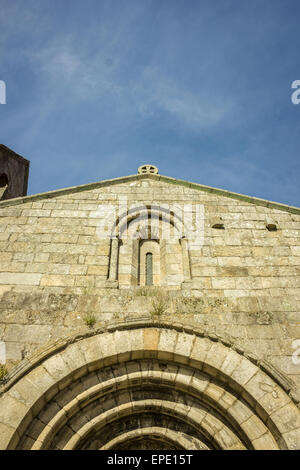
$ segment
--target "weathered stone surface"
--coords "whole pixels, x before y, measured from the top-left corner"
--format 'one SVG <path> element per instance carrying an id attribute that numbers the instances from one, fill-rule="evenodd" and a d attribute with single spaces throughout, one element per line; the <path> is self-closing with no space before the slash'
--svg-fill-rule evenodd
<path id="1" fill-rule="evenodd" d="M 41 277 L 41 274 L 34 274 L 20 273 L 0 272 L 0 284 L 11 285 L 28 285 L 32 286 L 39 285 Z"/>
<path id="2" fill-rule="evenodd" d="M 150 174 L 145 174 L 21 199 L 0 202 L 0 340 L 5 343 L 5 365 L 15 381 L 2 386 L 0 400 L 7 400 L 0 419 L 0 448 L 6 448 L 16 426 L 21 426 L 22 436 L 16 435 L 10 446 L 63 448 L 68 445 L 82 444 L 85 426 L 89 425 L 96 438 L 88 440 L 90 448 L 103 448 L 118 435 L 118 426 L 131 436 L 126 420 L 130 414 L 136 430 L 148 428 L 155 434 L 157 419 L 165 433 L 159 433 L 158 442 L 162 448 L 180 443 L 203 446 L 200 435 L 204 428 L 211 434 L 207 447 L 243 448 L 240 437 L 244 432 L 255 449 L 300 448 L 299 408 L 295 405 L 300 389 L 299 355 L 300 343 L 299 309 L 300 293 L 300 209 L 285 206 Z M 110 204 L 117 210 L 120 197 L 128 203 L 146 207 L 167 204 L 171 207 L 189 205 L 189 214 L 197 203 L 204 209 L 204 236 L 200 246 L 190 250 L 187 239 L 170 243 L 165 239 L 146 241 L 157 245 L 152 272 L 154 286 L 144 286 L 146 264 L 139 258 L 149 250 L 139 251 L 139 241 L 112 240 L 99 237 L 102 206 Z M 167 440 L 168 431 L 180 429 L 183 433 L 177 442 Z M 275 220 L 278 230 L 270 233 L 265 227 L 269 219 Z M 210 221 L 216 217 L 224 222 L 224 229 L 213 228 Z M 199 434 L 193 442 L 190 419 L 199 426 Z M 96 383 L 107 383 L 106 393 L 95 392 Z M 147 406 L 149 424 L 140 410 Z M 186 414 L 179 427 L 176 413 L 182 417 L 183 409 Z M 214 408 L 218 418 L 209 413 Z"/>

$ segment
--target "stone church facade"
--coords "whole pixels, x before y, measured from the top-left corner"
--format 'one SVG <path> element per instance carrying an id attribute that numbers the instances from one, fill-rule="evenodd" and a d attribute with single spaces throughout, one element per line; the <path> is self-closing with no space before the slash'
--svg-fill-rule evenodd
<path id="1" fill-rule="evenodd" d="M 10 158 L 19 163 L 23 176 L 19 183 L 1 167 L 2 189 L 0 207 L 0 449 L 300 449 L 300 323 L 299 318 L 300 282 L 300 209 L 160 175 L 154 166 L 144 165 L 133 175 L 26 197 L 28 164 L 4 146 L 0 146 L 0 152 L 7 169 Z M 19 197 L 4 197 L 12 184 L 22 189 Z"/>

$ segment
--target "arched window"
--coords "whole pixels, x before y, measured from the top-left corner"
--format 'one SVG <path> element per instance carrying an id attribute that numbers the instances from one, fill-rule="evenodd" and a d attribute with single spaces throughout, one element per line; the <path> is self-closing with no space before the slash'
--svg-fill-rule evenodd
<path id="1" fill-rule="evenodd" d="M 3 172 L 0 176 L 0 187 L 3 187 L 8 186 L 8 178 L 6 174 L 4 173 Z"/>
<path id="2" fill-rule="evenodd" d="M 146 255 L 146 273 L 145 271 L 146 285 L 148 286 L 152 286 L 153 284 L 153 264 L 152 253 L 148 252 Z"/>

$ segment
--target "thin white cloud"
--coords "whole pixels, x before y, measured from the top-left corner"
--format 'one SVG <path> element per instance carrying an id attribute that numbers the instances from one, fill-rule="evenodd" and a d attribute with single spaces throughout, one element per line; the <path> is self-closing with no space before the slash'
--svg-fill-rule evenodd
<path id="1" fill-rule="evenodd" d="M 208 95 L 205 87 L 193 91 L 186 88 L 174 77 L 169 76 L 158 66 L 147 66 L 131 78 L 124 73 L 124 66 L 121 57 L 114 55 L 113 61 L 107 60 L 109 54 L 104 43 L 101 50 L 92 54 L 86 51 L 77 52 L 72 44 L 72 38 L 66 37 L 62 42 L 61 38 L 34 53 L 30 52 L 30 58 L 35 68 L 40 71 L 46 86 L 50 88 L 55 87 L 57 94 L 64 93 L 79 100 L 91 101 L 97 99 L 109 99 L 114 98 L 117 102 L 119 115 L 128 114 L 132 118 L 135 113 L 137 118 L 153 116 L 160 112 L 167 112 L 171 120 L 171 125 L 180 125 L 191 131 L 197 131 L 206 130 L 222 123 L 234 122 L 234 116 L 237 111 L 237 105 L 232 97 L 222 98 L 212 94 Z"/>
<path id="2" fill-rule="evenodd" d="M 44 50 L 36 55 L 36 59 L 40 62 L 42 71 L 50 75 L 55 80 L 59 77 L 64 77 L 65 79 L 69 79 L 74 77 L 80 68 L 81 62 L 78 56 L 75 55 L 70 49 L 66 47 L 60 48 L 55 47 L 51 47 L 45 50 Z"/>
<path id="3" fill-rule="evenodd" d="M 39 93 L 38 98 L 43 105 L 43 116 L 47 117 L 47 102 L 49 116 L 63 100 L 65 109 L 69 106 L 95 102 L 103 104 L 106 110 L 111 110 L 114 121 L 114 126 L 118 127 L 118 119 L 122 125 L 150 117 L 162 117 L 164 123 L 168 122 L 168 126 L 198 133 L 211 130 L 220 125 L 227 126 L 236 124 L 239 111 L 236 95 L 226 93 L 220 86 L 215 92 L 210 91 L 210 85 L 207 80 L 206 73 L 211 66 L 207 57 L 202 62 L 199 72 L 201 76 L 196 77 L 193 89 L 189 88 L 180 81 L 180 74 L 174 74 L 166 67 L 159 47 L 154 48 L 155 52 L 149 59 L 149 63 L 141 63 L 136 69 L 130 53 L 136 48 L 137 37 L 134 26 L 143 18 L 148 7 L 135 1 L 133 6 L 123 11 L 122 16 L 117 15 L 109 16 L 109 22 L 94 22 L 86 35 L 81 37 L 77 31 L 56 30 L 55 38 L 48 34 L 44 37 L 43 30 L 51 30 L 51 23 L 47 25 L 47 18 L 34 10 L 24 12 L 24 25 L 19 24 L 21 18 L 16 5 L 13 9 L 8 3 L 5 9 L 10 22 L 15 16 L 19 30 L 34 32 L 35 42 L 29 41 L 21 52 L 29 62 L 37 78 L 37 85 L 42 94 L 47 94 L 47 101 Z M 174 50 L 174 37 L 165 31 L 161 47 L 165 50 Z M 177 66 L 182 66 L 179 56 Z M 10 31 L 11 27 L 6 25 L 6 31 Z M 38 122 L 33 127 L 38 128 Z M 132 68 L 127 66 L 132 63 Z"/>
<path id="4" fill-rule="evenodd" d="M 146 115 L 150 115 L 158 110 L 166 111 L 171 116 L 192 130 L 198 130 L 210 128 L 226 120 L 231 115 L 236 112 L 236 105 L 232 98 L 226 99 L 221 99 L 216 96 L 207 96 L 205 92 L 191 91 L 182 86 L 175 78 L 171 78 L 162 73 L 158 68 L 152 67 L 147 67 L 143 72 L 141 81 L 134 83 L 132 88 L 137 98 L 138 108 L 141 113 Z"/>

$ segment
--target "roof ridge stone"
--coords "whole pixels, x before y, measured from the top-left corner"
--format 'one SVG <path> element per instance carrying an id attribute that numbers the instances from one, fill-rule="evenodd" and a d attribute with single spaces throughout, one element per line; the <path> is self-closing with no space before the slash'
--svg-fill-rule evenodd
<path id="1" fill-rule="evenodd" d="M 110 185 L 119 184 L 141 179 L 151 179 L 172 184 L 180 185 L 185 187 L 242 201 L 249 203 L 283 211 L 296 214 L 300 214 L 300 208 L 277 202 L 271 201 L 256 197 L 249 196 L 214 187 L 207 186 L 202 184 L 179 179 L 163 175 L 146 173 L 144 174 L 138 174 L 119 177 L 81 185 L 74 186 L 26 196 L 0 201 L 0 208 L 21 204 L 32 201 L 37 201 L 43 199 L 47 199 L 65 194 L 69 194 L 96 189 Z"/>

